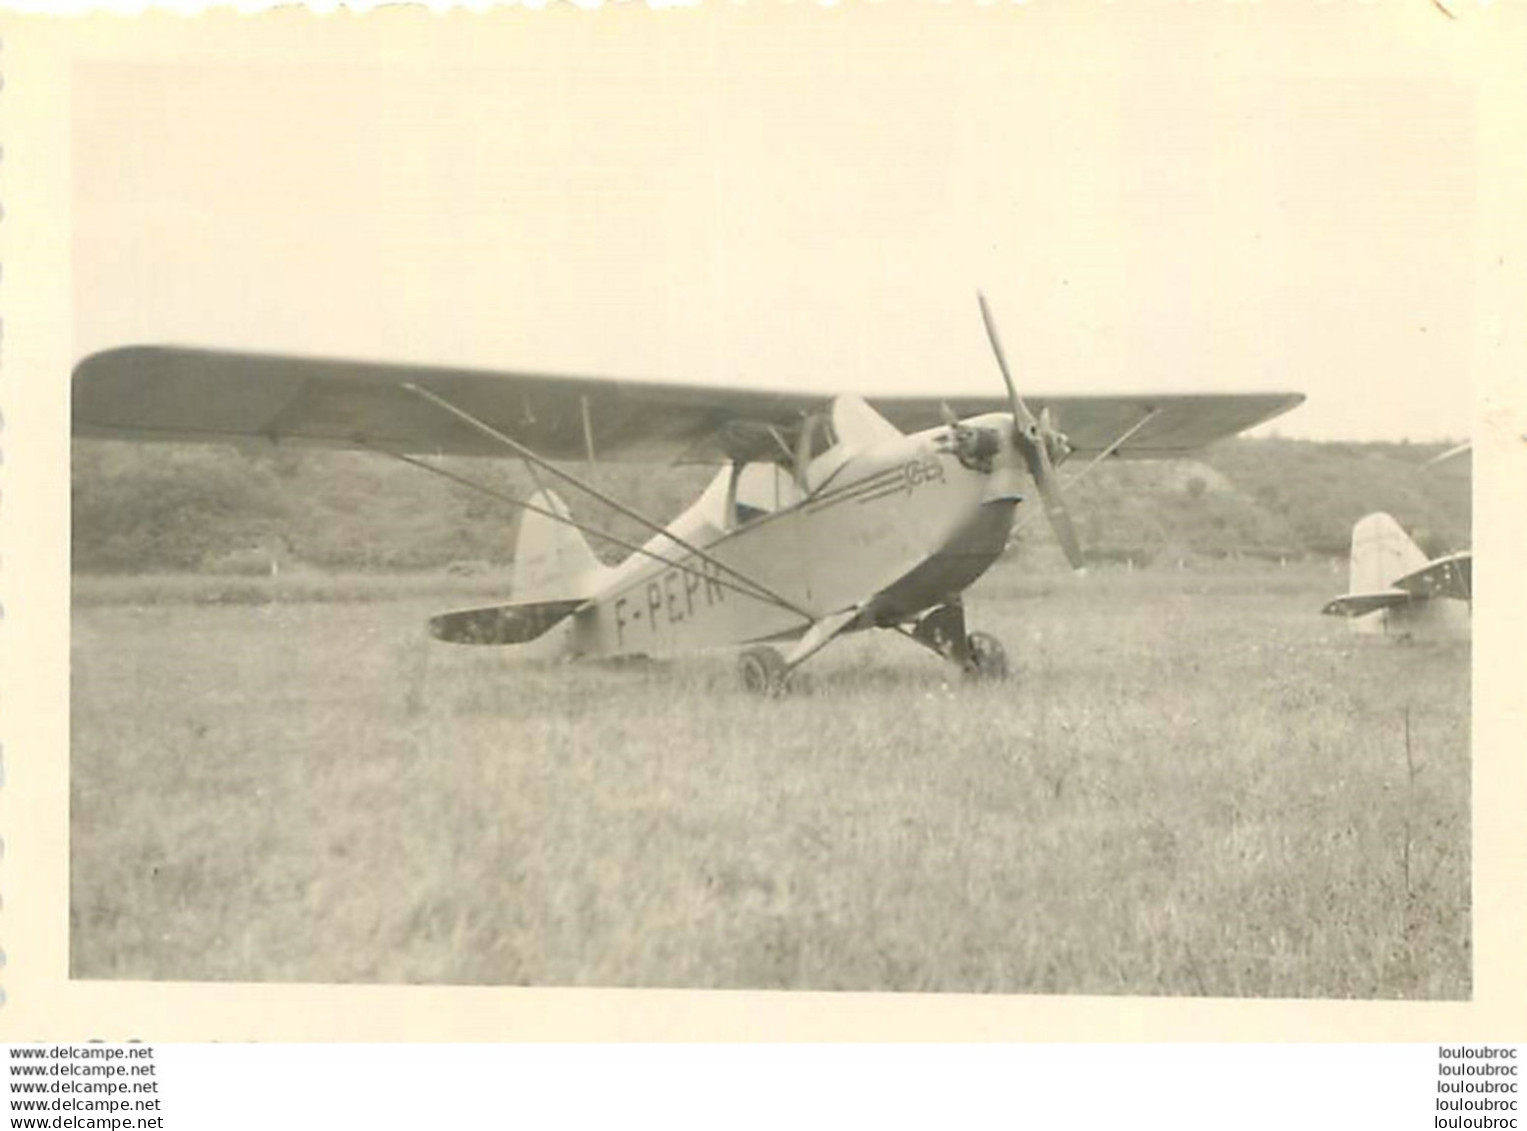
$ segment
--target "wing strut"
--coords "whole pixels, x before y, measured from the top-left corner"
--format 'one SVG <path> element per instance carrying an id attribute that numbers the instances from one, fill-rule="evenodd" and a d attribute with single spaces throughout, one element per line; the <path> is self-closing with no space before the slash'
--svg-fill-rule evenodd
<path id="1" fill-rule="evenodd" d="M 1117 451 L 1131 438 L 1160 413 L 1160 408 L 1151 408 L 1145 415 L 1099 453 L 1074 476 L 1068 479 L 1065 485 L 1068 489 L 1076 484 L 1104 460 L 1111 456 Z"/>
<path id="2" fill-rule="evenodd" d="M 631 553 L 638 554 L 697 578 L 755 599 L 760 597 L 759 593 L 721 577 L 705 573 L 686 563 L 672 559 L 598 528 L 567 517 L 554 511 L 513 497 L 484 484 L 404 453 L 374 446 L 367 446 L 367 450 L 394 458 L 403 463 L 434 474 L 510 506 L 559 522 L 590 536 L 599 538 Z"/>
<path id="3" fill-rule="evenodd" d="M 757 599 L 763 599 L 813 621 L 817 619 L 810 612 L 673 533 L 610 496 L 540 456 L 531 449 L 468 413 L 432 391 L 411 383 L 403 383 L 402 388 L 454 416 L 518 454 L 523 459 L 543 469 L 708 563 L 730 574 L 752 590 L 750 595 Z"/>
<path id="4" fill-rule="evenodd" d="M 1064 486 L 1067 491 L 1072 488 L 1102 462 L 1116 452 L 1131 438 L 1160 413 L 1160 408 L 1151 408 L 1147 413 L 1132 425 L 1089 461 L 1078 473 L 1067 480 Z M 1010 538 L 1032 521 L 1034 516 L 1042 512 L 1030 511 L 1015 524 L 1009 534 Z"/>
<path id="5" fill-rule="evenodd" d="M 579 398 L 587 461 L 591 469 L 596 464 L 595 450 L 588 396 L 581 393 Z"/>
<path id="6" fill-rule="evenodd" d="M 784 658 L 787 671 L 793 670 L 833 640 L 858 618 L 865 609 L 862 604 L 826 616 L 813 622 L 804 635 Z"/>

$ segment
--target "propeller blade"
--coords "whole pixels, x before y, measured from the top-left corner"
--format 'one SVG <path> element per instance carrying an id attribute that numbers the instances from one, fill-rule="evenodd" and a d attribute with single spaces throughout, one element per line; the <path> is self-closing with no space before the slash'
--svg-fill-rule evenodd
<path id="1" fill-rule="evenodd" d="M 1013 410 L 1015 442 L 1039 491 L 1044 510 L 1068 561 L 1074 570 L 1084 570 L 1085 564 L 1078 538 L 1051 459 L 1049 442 L 1053 429 L 1048 408 L 1037 421 L 1020 396 L 1010 372 L 985 295 L 978 291 L 978 301 L 986 331 L 1004 381 Z"/>
<path id="2" fill-rule="evenodd" d="M 995 356 L 1012 406 L 1015 423 L 1021 430 L 1032 431 L 1037 429 L 1037 423 L 1020 396 L 1011 375 L 994 321 L 984 294 L 978 291 L 978 300 L 987 335 Z"/>
<path id="3" fill-rule="evenodd" d="M 1085 569 L 1085 561 L 1075 529 L 1058 480 L 1051 467 L 1042 477 L 1035 477 L 1044 509 L 1068 562 L 1074 571 Z M 1049 463 L 1047 455 L 1044 463 Z"/>
<path id="4" fill-rule="evenodd" d="M 1039 492 L 1045 513 L 1067 559 L 1073 570 L 1085 569 L 1085 562 L 1070 513 L 1044 437 L 1034 439 L 1020 430 L 1015 430 L 1015 439 Z"/>

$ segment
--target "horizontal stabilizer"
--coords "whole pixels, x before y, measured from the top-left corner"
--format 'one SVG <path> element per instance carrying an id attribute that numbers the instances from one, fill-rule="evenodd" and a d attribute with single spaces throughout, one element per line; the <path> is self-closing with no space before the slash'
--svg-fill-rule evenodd
<path id="1" fill-rule="evenodd" d="M 585 603 L 580 598 L 536 603 L 504 605 L 457 611 L 436 616 L 429 620 L 429 632 L 436 638 L 450 643 L 484 645 L 510 645 L 526 643 L 537 638 L 570 615 Z"/>
<path id="2" fill-rule="evenodd" d="M 1437 598 L 1449 598 L 1464 601 L 1472 601 L 1472 551 L 1464 551 L 1435 559 L 1398 577 L 1387 587 L 1370 591 L 1349 593 L 1330 601 L 1322 610 L 1324 614 L 1351 617 L 1359 617 L 1380 610 L 1424 602 Z"/>
<path id="3" fill-rule="evenodd" d="M 1358 617 L 1382 610 L 1407 604 L 1416 599 L 1413 595 L 1398 588 L 1370 593 L 1349 594 L 1333 599 L 1323 607 L 1322 614 L 1329 615 L 1351 617 Z"/>
<path id="4" fill-rule="evenodd" d="M 1470 601 L 1472 597 L 1472 551 L 1464 551 L 1433 560 L 1422 567 L 1394 581 L 1393 586 L 1417 598 L 1446 597 Z"/>

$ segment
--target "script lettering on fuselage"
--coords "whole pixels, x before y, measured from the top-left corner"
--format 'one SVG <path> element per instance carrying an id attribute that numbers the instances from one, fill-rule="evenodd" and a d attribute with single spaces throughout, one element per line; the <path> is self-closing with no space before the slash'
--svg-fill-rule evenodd
<path id="1" fill-rule="evenodd" d="M 880 471 L 867 475 L 857 484 L 845 487 L 829 495 L 824 504 L 829 506 L 838 501 L 853 500 L 861 505 L 900 495 L 908 495 L 930 484 L 943 484 L 947 480 L 943 461 L 933 451 L 927 451 L 915 458 L 898 464 L 892 464 Z"/>
<path id="2" fill-rule="evenodd" d="M 902 470 L 907 492 L 910 493 L 925 484 L 933 482 L 943 483 L 945 476 L 943 462 L 934 455 L 929 455 L 904 463 Z"/>
<path id="3" fill-rule="evenodd" d="M 946 454 L 931 446 L 925 445 L 916 450 L 915 458 L 899 460 L 863 478 L 864 487 L 844 489 L 861 507 L 852 511 L 832 529 L 830 536 L 860 551 L 881 550 L 892 553 L 910 537 L 913 543 L 921 544 L 915 532 L 921 528 L 927 516 L 920 517 L 917 510 L 906 511 L 904 504 L 918 493 L 929 488 L 942 489 L 951 484 Z M 889 506 L 862 506 L 889 501 Z"/>
<path id="4" fill-rule="evenodd" d="M 701 615 L 708 609 L 724 601 L 727 590 L 720 580 L 721 568 L 716 564 L 701 560 L 688 569 L 670 568 L 650 579 L 641 588 L 615 598 L 612 609 L 617 645 L 624 646 L 627 642 L 628 631 L 638 631 L 636 627 L 645 621 L 649 635 L 657 635 L 661 625 L 674 625 Z"/>

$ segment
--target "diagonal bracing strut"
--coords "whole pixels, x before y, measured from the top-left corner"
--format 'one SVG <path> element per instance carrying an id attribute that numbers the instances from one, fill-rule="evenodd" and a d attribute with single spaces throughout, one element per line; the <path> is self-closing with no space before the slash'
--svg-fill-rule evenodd
<path id="1" fill-rule="evenodd" d="M 576 520 L 535 504 L 518 499 L 484 484 L 404 453 L 367 444 L 367 450 L 388 456 L 408 465 L 439 476 L 512 507 L 550 519 L 612 544 L 633 554 L 640 555 L 711 584 L 757 599 L 759 594 L 725 578 L 706 573 L 685 562 L 675 560 L 619 537 L 599 528 Z"/>
<path id="2" fill-rule="evenodd" d="M 1160 413 L 1160 408 L 1150 408 L 1144 416 L 1122 433 L 1086 465 L 1074 476 L 1065 481 L 1064 487 L 1068 488 L 1076 484 L 1102 462 L 1116 452 L 1124 444 Z"/>
<path id="3" fill-rule="evenodd" d="M 1063 483 L 1063 489 L 1069 490 L 1084 478 L 1105 460 L 1116 452 L 1132 437 L 1161 412 L 1160 408 L 1151 408 L 1138 420 L 1089 461 L 1082 469 Z M 1023 529 L 1041 511 L 1032 511 L 1014 524 L 1009 537 Z"/>
<path id="4" fill-rule="evenodd" d="M 744 591 L 756 599 L 761 599 L 793 612 L 812 622 L 819 619 L 807 610 L 615 499 L 557 466 L 534 451 L 433 392 L 413 383 L 403 383 L 400 387 L 439 408 L 513 451 L 526 461 L 543 469 L 706 562 L 731 575 L 748 588 Z"/>

